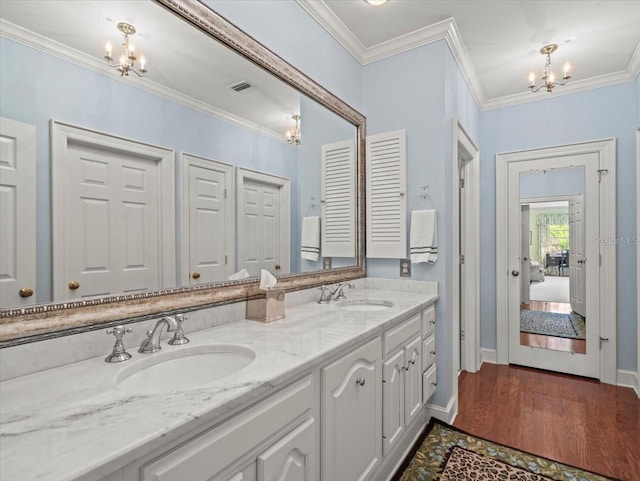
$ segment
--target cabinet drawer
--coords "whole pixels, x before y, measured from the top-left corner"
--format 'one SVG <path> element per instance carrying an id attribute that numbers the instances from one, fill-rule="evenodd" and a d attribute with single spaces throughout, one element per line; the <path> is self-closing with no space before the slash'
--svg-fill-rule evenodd
<path id="1" fill-rule="evenodd" d="M 436 316 L 435 315 L 435 304 L 422 311 L 422 333 L 423 337 L 430 335 L 435 329 Z"/>
<path id="2" fill-rule="evenodd" d="M 432 396 L 435 393 L 437 380 L 436 364 L 433 364 L 427 371 L 423 373 L 423 402 L 426 403 Z"/>
<path id="3" fill-rule="evenodd" d="M 274 395 L 228 421 L 200 435 L 143 467 L 141 481 L 206 481 L 267 439 L 283 427 L 311 409 L 313 398 L 313 379 L 309 376 Z"/>
<path id="4" fill-rule="evenodd" d="M 422 347 L 422 370 L 424 371 L 434 363 L 436 359 L 435 342 L 435 334 L 430 334 L 427 338 L 423 340 Z"/>
<path id="5" fill-rule="evenodd" d="M 384 332 L 383 337 L 383 357 L 385 357 L 391 353 L 403 344 L 407 340 L 419 333 L 421 328 L 420 323 L 420 312 L 400 324 Z"/>

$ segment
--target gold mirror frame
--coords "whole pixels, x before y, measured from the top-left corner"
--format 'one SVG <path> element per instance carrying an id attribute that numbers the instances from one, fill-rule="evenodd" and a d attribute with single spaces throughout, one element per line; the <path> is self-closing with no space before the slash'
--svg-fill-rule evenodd
<path id="1" fill-rule="evenodd" d="M 134 322 L 178 311 L 182 312 L 247 300 L 257 296 L 258 280 L 215 283 L 217 284 L 158 290 L 140 294 L 118 295 L 86 300 L 42 304 L 33 306 L 0 310 L 0 348 Z M 354 125 L 357 130 L 357 221 L 356 266 L 304 273 L 280 275 L 277 283 L 288 291 L 292 291 L 364 277 L 366 273 L 364 249 L 365 229 L 364 161 L 366 120 L 364 116 L 224 18 L 196 0 L 152 0 L 166 8 L 198 29 L 277 77 Z"/>

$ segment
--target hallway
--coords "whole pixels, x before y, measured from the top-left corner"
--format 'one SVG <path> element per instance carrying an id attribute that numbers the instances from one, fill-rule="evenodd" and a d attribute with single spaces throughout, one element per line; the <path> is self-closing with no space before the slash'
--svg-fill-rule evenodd
<path id="1" fill-rule="evenodd" d="M 459 377 L 459 413 L 453 425 L 472 434 L 561 462 L 624 480 L 635 481 L 640 480 L 640 400 L 632 389 L 603 384 L 593 380 L 521 367 L 489 364 L 485 363 L 476 374 L 462 372 Z"/>

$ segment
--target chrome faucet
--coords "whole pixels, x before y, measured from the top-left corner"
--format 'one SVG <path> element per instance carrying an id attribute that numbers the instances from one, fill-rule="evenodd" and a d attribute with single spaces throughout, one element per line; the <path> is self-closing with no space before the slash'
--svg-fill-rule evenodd
<path id="1" fill-rule="evenodd" d="M 331 291 L 327 297 L 327 302 L 340 300 L 346 299 L 346 296 L 343 291 L 346 285 L 349 289 L 356 287 L 352 284 L 347 282 L 345 283 L 338 283 L 335 287 L 335 289 Z"/>
<path id="2" fill-rule="evenodd" d="M 178 321 L 173 317 L 169 316 L 165 316 L 158 320 L 154 328 L 147 332 L 147 337 L 142 342 L 138 351 L 141 353 L 151 353 L 159 351 L 161 349 L 160 342 L 161 333 L 164 326 L 167 326 L 167 332 L 174 332 L 178 330 Z"/>

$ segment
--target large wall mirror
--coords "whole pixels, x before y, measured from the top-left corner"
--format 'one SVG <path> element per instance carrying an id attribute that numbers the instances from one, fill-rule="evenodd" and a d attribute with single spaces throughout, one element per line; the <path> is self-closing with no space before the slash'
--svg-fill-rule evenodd
<path id="1" fill-rule="evenodd" d="M 364 276 L 363 227 L 364 117 L 201 3 L 194 0 L 102 1 L 10 1 L 3 2 L 0 28 L 0 147 L 0 210 L 2 226 L 0 257 L 0 343 L 6 346 L 168 312 L 237 301 L 256 295 L 257 277 L 263 268 L 276 276 L 288 291 Z"/>

